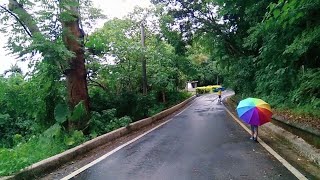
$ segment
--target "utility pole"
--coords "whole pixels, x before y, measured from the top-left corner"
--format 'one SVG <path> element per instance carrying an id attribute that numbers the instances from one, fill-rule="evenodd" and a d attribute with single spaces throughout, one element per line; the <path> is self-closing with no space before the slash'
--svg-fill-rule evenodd
<path id="1" fill-rule="evenodd" d="M 145 47 L 145 34 L 143 22 L 141 22 L 141 42 L 143 51 L 142 58 L 142 77 L 143 91 L 143 95 L 147 95 L 147 82 L 146 65 L 146 61 L 144 53 Z"/>
<path id="2" fill-rule="evenodd" d="M 219 79 L 217 74 L 217 83 L 215 84 L 219 85 Z"/>

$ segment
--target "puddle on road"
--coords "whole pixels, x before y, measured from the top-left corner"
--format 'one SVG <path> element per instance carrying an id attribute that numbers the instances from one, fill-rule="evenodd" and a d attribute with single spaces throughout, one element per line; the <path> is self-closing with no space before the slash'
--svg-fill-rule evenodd
<path id="1" fill-rule="evenodd" d="M 210 110 L 210 108 L 203 108 L 201 109 L 194 109 L 196 112 L 201 113 L 206 112 Z"/>
<path id="2" fill-rule="evenodd" d="M 188 118 L 188 116 L 186 115 L 178 114 L 180 115 L 176 115 L 175 117 L 180 118 Z"/>
<path id="3" fill-rule="evenodd" d="M 194 111 L 200 113 L 212 111 L 224 111 L 224 108 L 222 107 L 212 107 L 210 108 L 196 109 L 194 109 Z"/>
<path id="4" fill-rule="evenodd" d="M 225 109 L 222 107 L 212 107 L 211 109 L 212 111 L 216 110 L 219 111 L 223 111 Z"/>

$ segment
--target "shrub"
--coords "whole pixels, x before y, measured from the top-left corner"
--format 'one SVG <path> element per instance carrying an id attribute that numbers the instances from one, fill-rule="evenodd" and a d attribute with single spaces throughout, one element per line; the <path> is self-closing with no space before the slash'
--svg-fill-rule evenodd
<path id="1" fill-rule="evenodd" d="M 152 116 L 160 112 L 165 109 L 165 105 L 163 104 L 157 104 L 155 105 L 149 109 L 148 108 L 148 113 L 151 117 Z"/>
<path id="2" fill-rule="evenodd" d="M 27 142 L 21 143 L 11 149 L 4 148 L 0 149 L 0 176 L 9 175 L 22 169 L 32 164 L 41 160 L 62 152 L 67 149 L 67 145 L 64 143 L 63 136 L 54 136 L 50 137 L 43 135 L 37 136 L 32 136 Z"/>
<path id="3" fill-rule="evenodd" d="M 126 126 L 132 122 L 131 118 L 127 116 L 126 116 L 119 118 L 116 117 L 116 109 L 110 109 L 108 110 L 103 110 L 102 113 L 94 112 L 92 113 L 92 117 L 89 124 L 90 134 L 91 138 L 92 136 L 93 138 L 108 132 L 112 131 L 121 127 L 122 127 Z"/>
<path id="4" fill-rule="evenodd" d="M 196 89 L 196 93 L 199 94 L 203 94 L 210 93 L 212 91 L 212 87 L 208 86 L 204 87 L 197 87 Z"/>

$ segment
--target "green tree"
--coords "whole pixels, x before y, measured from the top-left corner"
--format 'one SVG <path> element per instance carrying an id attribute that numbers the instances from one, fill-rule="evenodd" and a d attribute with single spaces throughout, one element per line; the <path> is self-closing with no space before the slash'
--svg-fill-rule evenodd
<path id="1" fill-rule="evenodd" d="M 86 8 L 91 6 L 90 1 L 65 0 L 61 1 L 25 1 L 9 0 L 8 8 L 0 6 L 3 13 L 2 20 L 5 25 L 13 24 L 13 29 L 10 29 L 14 35 L 10 38 L 8 47 L 12 52 L 16 52 L 25 57 L 25 55 L 39 53 L 42 55 L 44 61 L 57 69 L 66 77 L 67 97 L 68 106 L 72 110 L 79 102 L 84 102 L 87 115 L 76 121 L 69 122 L 68 129 L 82 129 L 87 125 L 89 114 L 89 99 L 86 80 L 87 74 L 85 66 L 84 45 L 83 46 L 85 34 L 81 25 L 81 21 L 87 15 L 94 11 L 95 14 L 89 17 L 96 18 L 99 12 L 93 8 Z M 31 11 L 26 11 L 32 7 L 38 7 Z M 53 77 L 59 79 L 61 75 Z"/>

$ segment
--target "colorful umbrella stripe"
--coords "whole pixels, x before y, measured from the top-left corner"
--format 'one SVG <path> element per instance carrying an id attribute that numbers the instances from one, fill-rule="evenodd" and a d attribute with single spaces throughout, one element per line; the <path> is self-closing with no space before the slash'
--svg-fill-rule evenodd
<path id="1" fill-rule="evenodd" d="M 245 122 L 252 125 L 256 125 L 259 126 L 268 122 L 270 122 L 272 114 L 272 112 L 269 104 L 262 100 L 257 98 L 248 98 L 239 102 L 237 109 L 238 116 Z"/>

